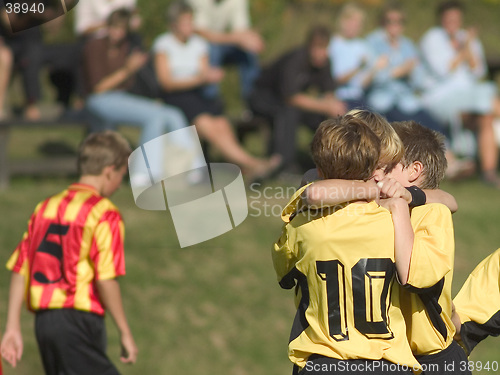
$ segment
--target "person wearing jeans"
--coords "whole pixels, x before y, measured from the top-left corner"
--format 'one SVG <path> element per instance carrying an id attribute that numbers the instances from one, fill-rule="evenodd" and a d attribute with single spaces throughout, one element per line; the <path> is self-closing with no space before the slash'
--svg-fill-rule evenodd
<path id="1" fill-rule="evenodd" d="M 131 14 L 126 10 L 118 10 L 111 14 L 108 23 L 108 37 L 89 40 L 84 49 L 84 70 L 90 94 L 87 98 L 87 109 L 95 120 L 94 128 L 109 128 L 121 123 L 133 124 L 141 127 L 140 145 L 166 133 L 187 127 L 188 123 L 181 111 L 174 107 L 156 102 L 147 98 L 131 94 L 127 90 L 132 86 L 135 73 L 144 65 L 149 57 L 146 53 L 138 51 L 130 51 L 127 36 L 128 19 Z M 177 144 L 181 147 L 188 149 L 194 147 L 193 140 L 181 131 L 176 137 Z M 159 146 L 148 148 L 148 157 L 159 161 L 163 156 L 163 151 Z M 152 178 L 160 177 L 162 173 L 161 167 L 164 163 L 158 162 L 150 163 Z M 131 177 L 144 180 L 137 183 L 148 184 L 149 176 L 141 175 L 140 171 L 132 171 Z"/>

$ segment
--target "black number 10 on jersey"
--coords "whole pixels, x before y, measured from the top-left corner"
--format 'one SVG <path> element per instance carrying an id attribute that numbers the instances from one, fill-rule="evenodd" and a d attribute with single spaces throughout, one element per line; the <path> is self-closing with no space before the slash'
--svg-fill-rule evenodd
<path id="1" fill-rule="evenodd" d="M 358 261 L 351 269 L 351 282 L 352 288 L 346 289 L 346 274 L 344 265 L 338 260 L 320 261 L 316 262 L 317 273 L 326 285 L 329 333 L 332 338 L 337 341 L 349 340 L 349 331 L 348 322 L 353 320 L 355 329 L 368 338 L 373 339 L 390 339 L 394 337 L 389 327 L 387 316 L 388 305 L 390 302 L 388 298 L 392 280 L 394 276 L 395 270 L 393 261 L 388 258 L 365 258 Z"/>

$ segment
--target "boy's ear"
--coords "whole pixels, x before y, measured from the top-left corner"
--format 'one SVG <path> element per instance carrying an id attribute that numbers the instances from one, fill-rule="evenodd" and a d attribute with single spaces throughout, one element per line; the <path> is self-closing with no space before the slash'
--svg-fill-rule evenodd
<path id="1" fill-rule="evenodd" d="M 111 176 L 111 172 L 113 172 L 115 168 L 115 167 L 111 165 L 103 168 L 102 172 L 102 176 L 103 176 L 109 179 Z"/>
<path id="2" fill-rule="evenodd" d="M 416 162 L 411 163 L 409 167 L 408 168 L 408 173 L 409 183 L 413 183 L 422 176 L 423 172 L 424 172 L 424 168 L 423 164 L 419 161 L 414 161 Z"/>

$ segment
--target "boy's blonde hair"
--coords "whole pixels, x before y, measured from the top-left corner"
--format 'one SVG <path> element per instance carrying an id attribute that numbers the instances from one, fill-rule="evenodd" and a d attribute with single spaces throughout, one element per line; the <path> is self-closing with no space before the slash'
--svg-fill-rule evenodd
<path id="1" fill-rule="evenodd" d="M 423 189 L 437 189 L 444 176 L 447 167 L 445 140 L 443 135 L 431 129 L 425 127 L 414 121 L 403 121 L 401 122 L 393 122 L 392 124 L 396 132 L 404 144 L 405 150 L 404 156 L 401 162 L 403 167 L 407 168 L 414 162 L 418 161 L 422 163 L 423 167 L 423 180 L 419 187 Z"/>
<path id="2" fill-rule="evenodd" d="M 325 179 L 368 180 L 372 175 L 377 165 L 380 152 L 380 140 L 363 120 L 349 115 L 326 120 L 321 123 L 316 132 L 313 139 L 311 148 L 313 160 Z"/>
<path id="3" fill-rule="evenodd" d="M 93 133 L 86 137 L 79 147 L 77 164 L 78 168 L 78 172 L 80 176 L 87 175 L 100 175 L 104 168 L 108 166 L 114 166 L 116 170 L 121 168 L 127 164 L 129 156 L 131 152 L 131 148 L 127 140 L 117 132 L 109 130 L 107 131 Z"/>
<path id="4" fill-rule="evenodd" d="M 366 110 L 358 109 L 354 109 L 346 113 L 367 122 L 367 124 L 377 136 L 380 140 L 381 144 L 381 150 L 378 164 L 378 168 L 384 168 L 386 173 L 390 172 L 402 159 L 404 155 L 404 147 L 403 143 L 394 129 L 388 121 L 380 114 Z"/>

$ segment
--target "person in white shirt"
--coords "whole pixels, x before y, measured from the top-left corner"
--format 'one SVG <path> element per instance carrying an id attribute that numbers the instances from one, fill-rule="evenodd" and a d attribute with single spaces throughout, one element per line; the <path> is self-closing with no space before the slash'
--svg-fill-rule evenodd
<path id="1" fill-rule="evenodd" d="M 486 72 L 486 66 L 483 49 L 474 29 L 466 30 L 462 28 L 463 6 L 459 1 L 447 1 L 439 5 L 438 14 L 441 25 L 430 29 L 423 37 L 421 41 L 421 48 L 422 56 L 431 74 L 432 79 L 425 91 L 423 97 L 423 104 L 435 117 L 451 125 L 451 134 L 461 131 L 462 119 L 462 114 L 471 114 L 478 115 L 477 139 L 480 164 L 484 181 L 490 185 L 500 188 L 500 179 L 497 175 L 498 159 L 498 148 L 494 137 L 493 120 L 493 115 L 500 113 L 500 108 L 494 85 L 489 82 L 481 81 Z"/>
<path id="2" fill-rule="evenodd" d="M 248 1 L 244 0 L 187 0 L 188 4 L 194 9 L 194 23 L 196 32 L 210 42 L 210 65 L 219 67 L 230 64 L 238 66 L 240 77 L 240 85 L 242 97 L 246 99 L 251 91 L 253 82 L 259 73 L 259 64 L 257 55 L 264 49 L 264 42 L 260 34 L 251 28 Z M 213 97 L 218 94 L 218 85 L 211 85 L 205 91 L 206 95 Z"/>
<path id="3" fill-rule="evenodd" d="M 221 69 L 209 65 L 208 58 L 208 44 L 201 36 L 194 34 L 193 15 L 193 9 L 183 1 L 178 1 L 171 4 L 168 9 L 167 16 L 171 31 L 161 35 L 154 41 L 153 48 L 156 74 L 162 91 L 161 97 L 165 103 L 180 108 L 190 123 L 195 125 L 200 136 L 212 144 L 230 161 L 240 166 L 250 179 L 265 177 L 278 168 L 281 162 L 281 158 L 275 156 L 268 159 L 257 158 L 247 153 L 242 147 L 233 133 L 230 123 L 223 114 L 222 105 L 215 99 L 207 97 L 202 93 L 207 84 L 216 83 L 222 79 L 223 73 Z"/>

